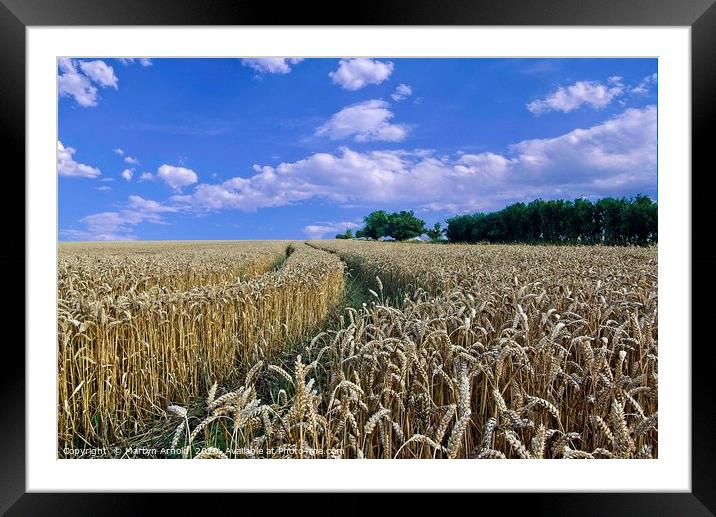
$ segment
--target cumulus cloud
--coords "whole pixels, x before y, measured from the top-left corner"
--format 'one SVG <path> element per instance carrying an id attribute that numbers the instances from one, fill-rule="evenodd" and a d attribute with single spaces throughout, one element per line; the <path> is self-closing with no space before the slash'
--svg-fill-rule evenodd
<path id="1" fill-rule="evenodd" d="M 361 225 L 355 222 L 319 222 L 319 223 L 308 225 L 303 228 L 303 231 L 306 235 L 308 239 L 322 239 L 328 235 L 332 237 L 336 234 L 343 233 L 348 229 L 357 229 L 361 227 Z"/>
<path id="2" fill-rule="evenodd" d="M 456 162 L 455 170 L 458 172 L 473 173 L 478 172 L 483 175 L 485 179 L 498 180 L 502 179 L 514 164 L 516 159 L 511 159 L 501 155 L 488 152 L 477 154 L 463 154 Z"/>
<path id="3" fill-rule="evenodd" d="M 130 212 L 132 217 L 129 218 L 140 219 L 139 223 L 144 220 L 150 220 L 157 223 L 160 219 L 159 214 L 166 213 L 177 212 L 178 208 L 176 207 L 164 205 L 157 201 L 145 199 L 140 196 L 134 195 L 130 195 L 128 199 L 127 208 L 126 212 Z"/>
<path id="4" fill-rule="evenodd" d="M 241 60 L 242 64 L 261 74 L 269 73 L 288 74 L 291 70 L 291 66 L 299 63 L 304 60 L 301 58 L 247 58 Z"/>
<path id="5" fill-rule="evenodd" d="M 104 185 L 98 187 L 96 187 L 95 190 L 103 192 L 107 192 L 112 190 L 111 187 Z"/>
<path id="6" fill-rule="evenodd" d="M 112 150 L 116 154 L 122 157 L 123 157 L 124 162 L 131 165 L 135 165 L 139 163 L 138 159 L 134 157 L 127 155 L 125 151 L 120 148 L 116 148 Z"/>
<path id="7" fill-rule="evenodd" d="M 79 64 L 80 68 L 86 76 L 96 83 L 104 87 L 118 88 L 118 80 L 114 73 L 113 68 L 100 60 L 96 60 L 92 61 L 80 61 Z"/>
<path id="8" fill-rule="evenodd" d="M 110 241 L 117 240 L 134 240 L 133 229 L 141 223 L 146 222 L 157 224 L 166 224 L 163 218 L 163 214 L 177 212 L 179 208 L 165 205 L 153 200 L 148 200 L 136 195 L 131 195 L 124 208 L 118 211 L 111 211 L 92 214 L 79 220 L 86 227 L 80 230 L 76 229 L 66 229 L 60 231 L 60 235 L 71 240 Z"/>
<path id="9" fill-rule="evenodd" d="M 62 97 L 73 97 L 80 106 L 87 107 L 97 106 L 98 91 L 92 82 L 104 87 L 118 88 L 118 80 L 114 74 L 113 69 L 100 60 L 90 61 L 80 61 L 67 58 L 61 58 L 58 63 L 60 71 L 58 78 L 58 94 Z"/>
<path id="10" fill-rule="evenodd" d="M 121 63 L 126 66 L 138 62 L 142 67 L 147 67 L 152 65 L 152 60 L 149 58 L 117 58 Z"/>
<path id="11" fill-rule="evenodd" d="M 412 88 L 408 85 L 400 83 L 396 88 L 395 92 L 391 96 L 394 101 L 399 101 L 404 99 L 412 94 Z"/>
<path id="12" fill-rule="evenodd" d="M 621 78 L 617 76 L 612 76 L 607 85 L 592 81 L 579 81 L 567 87 L 560 87 L 544 99 L 537 99 L 527 104 L 527 109 L 535 115 L 539 115 L 550 111 L 571 112 L 584 105 L 588 105 L 595 109 L 601 109 L 610 104 L 612 100 L 624 93 L 624 86 L 621 82 Z"/>
<path id="13" fill-rule="evenodd" d="M 370 84 L 379 84 L 387 79 L 392 73 L 394 66 L 392 62 L 382 62 L 377 60 L 366 58 L 356 58 L 352 59 L 343 59 L 339 61 L 339 66 L 337 70 L 329 73 L 333 83 L 338 85 L 347 90 L 353 91 L 358 90 Z"/>
<path id="14" fill-rule="evenodd" d="M 419 209 L 459 211 L 499 209 L 507 203 L 543 197 L 619 196 L 639 193 L 656 194 L 656 107 L 650 106 L 643 109 L 631 109 L 592 127 L 574 130 L 554 138 L 525 140 L 508 147 L 503 153 L 462 154 L 455 157 L 437 157 L 431 152 L 406 150 L 357 152 L 345 147 L 338 153 L 316 153 L 296 162 L 282 163 L 275 167 L 255 165 L 253 176 L 233 178 L 218 184 L 198 184 L 190 194 L 173 196 L 174 202 L 197 211 L 228 209 L 252 211 L 265 207 L 283 206 L 314 199 L 319 199 L 341 204 L 359 203 L 374 206 L 413 206 Z"/>
<path id="15" fill-rule="evenodd" d="M 395 142 L 403 140 L 410 129 L 404 124 L 393 124 L 389 122 L 395 115 L 388 109 L 390 104 L 381 100 L 370 100 L 349 106 L 336 113 L 327 121 L 317 129 L 316 134 L 320 136 L 327 136 L 333 140 L 337 140 L 351 138 L 357 142 L 376 141 L 390 141 Z"/>
<path id="16" fill-rule="evenodd" d="M 156 175 L 159 179 L 163 181 L 173 189 L 178 189 L 196 183 L 198 180 L 198 176 L 193 170 L 178 166 L 173 166 L 165 164 L 160 166 Z"/>
<path id="17" fill-rule="evenodd" d="M 94 178 L 98 177 L 101 173 L 99 169 L 85 164 L 79 163 L 74 160 L 75 149 L 70 147 L 64 147 L 60 140 L 57 143 L 57 168 L 59 176 Z"/>
<path id="18" fill-rule="evenodd" d="M 63 58 L 59 60 L 59 67 L 61 72 L 58 76 L 58 94 L 62 97 L 72 96 L 80 106 L 89 107 L 97 105 L 97 88 L 92 85 L 90 79 L 78 71 L 72 59 Z"/>
<path id="19" fill-rule="evenodd" d="M 592 167 L 600 169 L 609 168 L 639 168 L 642 164 L 654 165 L 656 145 L 656 106 L 649 106 L 643 109 L 631 108 L 616 116 L 602 123 L 587 129 L 577 129 L 556 138 L 526 140 L 513 146 L 522 161 L 528 166 L 543 166 L 558 161 L 567 161 L 577 163 L 585 163 Z"/>
<path id="20" fill-rule="evenodd" d="M 147 172 L 143 172 L 140 176 L 139 179 L 140 183 L 142 181 L 151 181 L 155 178 L 154 177 L 151 173 Z"/>
<path id="21" fill-rule="evenodd" d="M 133 175 L 134 169 L 127 168 L 122 171 L 121 176 L 127 181 L 131 181 Z"/>

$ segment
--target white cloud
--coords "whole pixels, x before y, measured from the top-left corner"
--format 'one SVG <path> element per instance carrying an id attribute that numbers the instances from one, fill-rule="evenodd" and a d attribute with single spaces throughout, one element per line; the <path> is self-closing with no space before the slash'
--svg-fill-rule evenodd
<path id="1" fill-rule="evenodd" d="M 135 165 L 139 163 L 138 159 L 134 157 L 127 155 L 126 154 L 124 150 L 120 148 L 116 148 L 112 150 L 116 154 L 123 157 L 124 162 L 128 164 Z"/>
<path id="2" fill-rule="evenodd" d="M 95 178 L 101 175 L 100 169 L 88 165 L 76 162 L 73 157 L 76 151 L 74 148 L 68 147 L 64 147 L 62 143 L 58 140 L 57 145 L 57 168 L 59 176 Z"/>
<path id="3" fill-rule="evenodd" d="M 60 230 L 60 235 L 71 240 L 87 240 L 96 241 L 129 240 L 134 239 L 133 230 L 139 223 L 148 222 L 155 224 L 166 224 L 161 214 L 178 212 L 178 207 L 167 206 L 153 200 L 148 200 L 136 195 L 130 195 L 128 201 L 122 210 L 92 214 L 81 219 L 80 221 L 86 228 L 81 230 L 71 229 Z"/>
<path id="4" fill-rule="evenodd" d="M 97 105 L 97 88 L 92 85 L 90 79 L 78 71 L 73 60 L 66 58 L 59 59 L 59 65 L 61 72 L 58 78 L 58 92 L 61 97 L 72 96 L 80 106 L 89 107 Z"/>
<path id="5" fill-rule="evenodd" d="M 159 202 L 152 200 L 145 199 L 140 196 L 134 195 L 130 195 L 128 201 L 128 210 L 133 215 L 128 219 L 153 220 L 155 223 L 159 218 L 158 214 L 165 213 L 171 213 L 179 211 L 177 207 L 163 205 Z"/>
<path id="6" fill-rule="evenodd" d="M 373 151 L 361 153 L 343 147 L 338 154 L 317 153 L 298 161 L 271 166 L 254 166 L 254 176 L 236 177 L 217 184 L 198 184 L 192 193 L 171 198 L 177 203 L 197 211 L 228 209 L 252 211 L 265 207 L 283 206 L 315 199 L 346 205 L 358 203 L 365 206 L 388 207 L 412 206 L 420 209 L 457 211 L 498 209 L 510 202 L 529 201 L 537 197 L 564 197 L 647 194 L 656 193 L 656 107 L 650 106 L 643 109 L 630 109 L 593 127 L 575 130 L 554 138 L 526 140 L 512 145 L 503 153 L 462 154 L 456 157 L 437 157 L 425 151 Z"/>
<path id="7" fill-rule="evenodd" d="M 532 174 L 538 173 L 543 180 L 550 179 L 557 175 L 559 179 L 564 179 L 574 167 L 583 171 L 582 178 L 589 173 L 589 177 L 602 182 L 608 179 L 603 172 L 614 172 L 638 175 L 648 172 L 650 176 L 656 171 L 656 106 L 650 106 L 643 109 L 628 109 L 621 114 L 589 129 L 577 129 L 556 138 L 527 140 L 514 145 L 512 149 L 526 172 Z"/>
<path id="8" fill-rule="evenodd" d="M 410 129 L 405 125 L 388 123 L 395 116 L 388 108 L 390 104 L 381 100 L 370 100 L 349 106 L 336 113 L 327 121 L 317 129 L 316 134 L 320 136 L 327 136 L 333 140 L 352 138 L 357 142 L 374 141 L 391 141 L 395 142 L 403 140 Z"/>
<path id="9" fill-rule="evenodd" d="M 163 181 L 172 188 L 176 189 L 196 183 L 199 180 L 197 175 L 192 169 L 164 164 L 158 168 L 157 177 Z"/>
<path id="10" fill-rule="evenodd" d="M 95 190 L 103 192 L 107 192 L 112 190 L 111 187 L 104 185 L 98 187 L 96 187 Z"/>
<path id="11" fill-rule="evenodd" d="M 394 101 L 399 101 L 404 99 L 412 94 L 412 88 L 408 85 L 400 83 L 396 88 L 395 92 L 391 96 Z"/>
<path id="12" fill-rule="evenodd" d="M 118 212 L 103 212 L 90 215 L 83 218 L 79 221 L 87 225 L 89 231 L 99 234 L 112 234 L 122 229 L 125 222 Z"/>
<path id="13" fill-rule="evenodd" d="M 149 58 L 117 58 L 124 66 L 129 65 L 138 62 L 144 67 L 152 66 L 152 60 Z"/>
<path id="14" fill-rule="evenodd" d="M 140 175 L 139 179 L 140 183 L 142 181 L 150 181 L 154 180 L 154 176 L 150 173 L 148 172 L 144 172 Z"/>
<path id="15" fill-rule="evenodd" d="M 333 223 L 329 222 L 320 222 L 315 224 L 305 226 L 303 230 L 308 239 L 321 239 L 328 235 L 332 237 L 339 233 L 343 233 L 348 229 L 357 229 L 361 227 L 361 225 L 355 222 L 337 222 Z"/>
<path id="16" fill-rule="evenodd" d="M 560 87 L 546 98 L 535 100 L 527 104 L 527 109 L 536 115 L 552 111 L 570 112 L 584 105 L 588 105 L 595 109 L 600 109 L 606 107 L 615 98 L 624 93 L 624 86 L 621 82 L 621 77 L 614 76 L 609 79 L 610 86 L 592 81 L 579 81 L 567 87 Z"/>
<path id="17" fill-rule="evenodd" d="M 299 63 L 304 60 L 300 58 L 249 58 L 245 59 L 241 59 L 243 65 L 251 68 L 259 73 L 273 73 L 286 74 L 291 71 L 291 66 Z"/>
<path id="18" fill-rule="evenodd" d="M 339 61 L 339 68 L 335 71 L 328 74 L 334 83 L 347 90 L 355 91 L 371 84 L 379 84 L 388 78 L 392 73 L 394 66 L 392 62 L 383 62 L 367 58 L 357 58 L 353 59 L 343 59 Z"/>
<path id="19" fill-rule="evenodd" d="M 134 169 L 129 168 L 122 170 L 121 176 L 127 181 L 131 181 L 133 175 Z"/>
<path id="20" fill-rule="evenodd" d="M 68 58 L 60 58 L 58 64 L 60 71 L 58 78 L 58 92 L 61 97 L 72 96 L 80 106 L 87 107 L 97 106 L 98 89 L 91 84 L 93 82 L 103 87 L 109 87 L 118 88 L 118 79 L 114 74 L 113 69 L 101 60 L 89 61 L 81 61 Z"/>
<path id="21" fill-rule="evenodd" d="M 486 152 L 478 154 L 463 154 L 456 162 L 455 170 L 459 172 L 464 172 L 469 174 L 476 173 L 482 174 L 487 179 L 500 181 L 509 171 L 516 161 L 503 156 L 489 152 Z"/>
<path id="22" fill-rule="evenodd" d="M 63 240 L 78 241 L 128 241 L 135 240 L 135 236 L 130 233 L 116 233 L 103 231 L 68 229 L 59 229 L 59 235 Z"/>
<path id="23" fill-rule="evenodd" d="M 652 86 L 657 83 L 657 74 L 653 73 L 645 77 L 634 87 L 630 91 L 635 94 L 644 94 L 648 93 Z"/>
<path id="24" fill-rule="evenodd" d="M 112 87 L 118 90 L 118 80 L 114 73 L 113 68 L 100 60 L 96 60 L 92 61 L 80 61 L 79 65 L 84 74 L 96 83 L 104 87 Z"/>

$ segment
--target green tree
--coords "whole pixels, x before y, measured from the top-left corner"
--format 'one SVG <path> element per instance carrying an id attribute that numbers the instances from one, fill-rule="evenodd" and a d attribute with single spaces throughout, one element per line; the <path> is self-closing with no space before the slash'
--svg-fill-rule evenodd
<path id="1" fill-rule="evenodd" d="M 599 215 L 599 219 L 601 223 L 601 228 L 602 240 L 604 244 L 613 245 L 624 243 L 622 228 L 623 224 L 624 207 L 620 200 L 609 197 L 599 200 L 596 204 L 596 209 Z"/>
<path id="2" fill-rule="evenodd" d="M 574 201 L 537 199 L 526 205 L 519 203 L 512 204 L 497 212 L 457 216 L 447 220 L 446 235 L 451 242 L 483 242 L 572 243 L 618 245 L 645 245 L 658 242 L 658 205 L 647 196 L 638 195 L 630 199 L 603 198 L 595 203 L 583 198 Z"/>
<path id="3" fill-rule="evenodd" d="M 379 210 L 381 211 L 375 211 L 364 217 L 364 223 L 365 225 L 362 231 L 365 236 L 374 239 L 378 239 L 381 237 L 388 235 L 389 223 L 389 216 L 385 211 Z"/>
<path id="4" fill-rule="evenodd" d="M 425 230 L 425 232 L 432 241 L 436 241 L 440 240 L 444 232 L 444 231 L 441 227 L 441 222 L 436 222 L 432 229 Z"/>
<path id="5" fill-rule="evenodd" d="M 506 242 L 523 242 L 527 240 L 527 227 L 526 223 L 527 219 L 527 206 L 523 203 L 517 203 L 507 206 L 503 211 L 503 215 L 505 235 L 504 236 Z"/>
<path id="6" fill-rule="evenodd" d="M 624 219 L 624 227 L 629 243 L 645 246 L 651 239 L 656 240 L 655 233 L 656 214 L 655 212 L 656 204 L 652 202 L 649 197 L 642 195 L 638 195 L 626 206 L 626 215 Z"/>
<path id="7" fill-rule="evenodd" d="M 388 224 L 387 235 L 401 241 L 421 235 L 426 232 L 425 222 L 419 219 L 415 216 L 413 211 L 402 211 L 398 213 L 391 213 L 388 217 L 389 222 Z"/>
<path id="8" fill-rule="evenodd" d="M 585 244 L 589 244 L 597 242 L 597 230 L 595 218 L 595 209 L 593 204 L 588 200 L 584 198 L 574 200 L 572 212 L 568 222 L 568 240 Z"/>

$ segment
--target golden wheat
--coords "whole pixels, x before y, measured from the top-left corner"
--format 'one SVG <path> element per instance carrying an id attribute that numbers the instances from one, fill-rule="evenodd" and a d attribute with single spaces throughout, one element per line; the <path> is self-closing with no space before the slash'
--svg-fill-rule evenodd
<path id="1" fill-rule="evenodd" d="M 383 458 L 658 458 L 658 390 L 657 249 L 633 248 L 492 245 L 427 245 L 346 241 L 321 241 L 297 246 L 281 269 L 232 286 L 198 287 L 183 293 L 132 294 L 147 305 L 130 326 L 110 303 L 60 324 L 73 338 L 62 355 L 60 410 L 69 409 L 65 436 L 98 439 L 84 420 L 84 409 L 117 409 L 114 420 L 147 421 L 152 414 L 134 417 L 132 404 L 159 405 L 188 404 L 192 396 L 202 397 L 186 413 L 174 408 L 157 420 L 167 422 L 158 442 L 182 446 L 186 457 L 218 457 L 217 449 L 228 457 L 312 458 L 317 457 Z M 316 333 L 331 304 L 339 302 L 343 289 L 343 259 L 353 280 L 364 288 L 371 301 L 347 308 L 332 329 Z M 293 353 L 286 350 L 286 341 L 304 341 Z M 103 387 L 104 378 L 127 393 Z M 214 382 L 231 389 L 220 396 Z M 150 371 L 139 377 L 136 368 Z M 119 425 L 110 430 L 115 439 Z"/>
<path id="2" fill-rule="evenodd" d="M 234 381 L 259 360 L 272 358 L 283 351 L 286 340 L 298 340 L 312 335 L 343 295 L 344 264 L 333 255 L 296 243 L 289 246 L 287 259 L 285 243 L 248 243 L 199 243 L 193 248 L 169 246 L 164 254 L 152 245 L 150 258 L 135 259 L 146 267 L 139 267 L 131 288 L 116 294 L 128 281 L 126 275 L 114 277 L 127 255 L 142 254 L 148 245 L 140 245 L 136 250 L 113 244 L 108 250 L 97 245 L 73 246 L 61 251 L 58 333 L 59 440 L 61 448 L 81 443 L 107 445 L 138 431 L 144 423 L 163 414 L 169 402 L 185 403 L 208 390 L 213 383 Z M 236 281 L 237 270 L 264 273 Z M 279 259 L 282 247 L 285 260 L 277 270 L 266 270 Z M 180 264 L 167 275 L 156 270 L 173 263 Z M 178 272 L 188 262 L 193 272 L 190 276 Z M 217 282 L 223 278 L 223 283 L 206 284 L 208 277 Z M 232 252 L 237 263 L 229 267 Z M 95 261 L 91 274 L 86 269 Z M 157 266 L 155 254 L 161 255 Z M 201 285 L 191 285 L 198 278 Z"/>

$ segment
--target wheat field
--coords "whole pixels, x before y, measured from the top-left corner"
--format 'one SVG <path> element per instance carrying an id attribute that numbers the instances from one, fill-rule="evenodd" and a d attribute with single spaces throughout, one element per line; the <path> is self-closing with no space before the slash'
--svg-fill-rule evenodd
<path id="1" fill-rule="evenodd" d="M 658 397 L 657 248 L 651 247 L 402 244 L 343 240 L 295 242 L 173 243 L 86 244 L 60 245 L 58 292 L 58 450 L 71 446 L 120 444 L 168 451 L 152 457 L 225 458 L 654 458 L 658 456 Z"/>
<path id="2" fill-rule="evenodd" d="M 231 382 L 257 360 L 271 358 L 288 340 L 307 337 L 340 299 L 343 289 L 343 263 L 336 257 L 299 244 L 268 242 L 210 243 L 200 247 L 171 244 L 159 250 L 156 245 L 127 248 L 125 244 L 104 248 L 98 245 L 60 247 L 58 329 L 59 444 L 64 447 L 78 444 L 108 445 L 125 436 L 139 432 L 142 423 L 162 415 L 171 400 L 185 401 L 207 390 L 214 381 Z M 274 271 L 271 265 L 285 259 Z"/>

